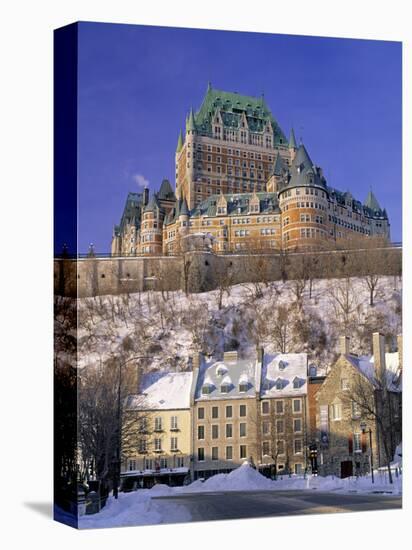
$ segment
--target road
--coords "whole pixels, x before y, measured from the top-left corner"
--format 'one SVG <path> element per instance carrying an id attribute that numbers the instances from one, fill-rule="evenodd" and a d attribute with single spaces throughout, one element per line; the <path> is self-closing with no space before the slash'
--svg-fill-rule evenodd
<path id="1" fill-rule="evenodd" d="M 157 502 L 165 501 L 185 506 L 188 510 L 192 517 L 192 521 L 208 521 L 217 520 L 283 516 L 305 514 L 318 514 L 327 513 L 400 509 L 402 505 L 402 497 L 382 494 L 348 494 L 312 491 L 241 491 L 185 494 L 165 497 L 156 497 Z"/>

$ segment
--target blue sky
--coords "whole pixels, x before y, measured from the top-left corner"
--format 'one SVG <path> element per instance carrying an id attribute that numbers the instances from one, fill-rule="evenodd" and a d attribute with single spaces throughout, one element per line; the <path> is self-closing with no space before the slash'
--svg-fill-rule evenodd
<path id="1" fill-rule="evenodd" d="M 97 252 L 109 252 L 113 225 L 119 221 L 128 191 L 138 191 L 146 180 L 151 190 L 156 190 L 165 176 L 174 184 L 174 156 L 179 129 L 184 127 L 185 117 L 191 106 L 199 108 L 209 80 L 213 87 L 248 95 L 264 94 L 266 102 L 287 136 L 293 125 L 298 140 L 302 138 L 313 161 L 323 168 L 329 185 L 350 192 L 363 202 L 371 186 L 382 207 L 386 207 L 390 218 L 392 240 L 401 241 L 401 104 L 401 44 L 396 42 L 342 39 L 109 24 L 81 23 L 79 30 L 79 237 L 79 252 L 86 252 L 90 242 L 94 243 Z"/>

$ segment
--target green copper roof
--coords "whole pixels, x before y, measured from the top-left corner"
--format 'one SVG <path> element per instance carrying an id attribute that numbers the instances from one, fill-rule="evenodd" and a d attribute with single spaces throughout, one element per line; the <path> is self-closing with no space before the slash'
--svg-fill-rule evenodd
<path id="1" fill-rule="evenodd" d="M 188 216 L 189 215 L 189 211 L 187 203 L 185 197 L 181 202 L 179 206 L 179 215 L 184 215 Z"/>
<path id="2" fill-rule="evenodd" d="M 277 214 L 280 212 L 278 204 L 278 199 L 276 193 L 261 192 L 257 193 L 224 194 L 224 197 L 227 202 L 227 215 L 232 216 L 245 215 L 249 215 L 249 203 L 255 195 L 258 197 L 260 205 L 260 213 L 268 214 L 269 213 Z M 215 216 L 217 211 L 217 203 L 222 196 L 223 195 L 212 195 L 195 207 L 190 213 L 190 217 L 208 216 L 211 217 Z"/>
<path id="3" fill-rule="evenodd" d="M 283 174 L 284 170 L 284 164 L 283 160 L 281 156 L 278 151 L 274 165 L 272 174 L 276 176 L 280 176 Z"/>
<path id="4" fill-rule="evenodd" d="M 296 140 L 293 128 L 292 128 L 290 133 L 289 142 L 289 148 L 292 148 L 297 149 Z"/>
<path id="5" fill-rule="evenodd" d="M 150 200 L 144 209 L 144 212 L 148 212 L 153 211 L 153 213 L 156 209 L 160 209 L 160 206 L 158 202 L 156 194 L 153 194 Z"/>
<path id="6" fill-rule="evenodd" d="M 364 204 L 369 208 L 374 211 L 381 211 L 381 208 L 377 200 L 372 191 L 371 189 L 368 194 L 367 198 Z"/>
<path id="7" fill-rule="evenodd" d="M 279 126 L 265 102 L 263 96 L 257 98 L 236 93 L 213 89 L 209 83 L 207 91 L 200 108 L 194 116 L 194 123 L 198 132 L 203 135 L 210 135 L 212 132 L 212 120 L 217 109 L 222 117 L 224 126 L 238 129 L 241 123 L 243 112 L 246 115 L 248 126 L 252 132 L 263 132 L 266 126 L 267 122 L 271 123 L 274 136 L 274 142 L 276 145 L 283 144 L 287 145 L 287 140 L 282 130 Z"/>
<path id="8" fill-rule="evenodd" d="M 176 152 L 180 152 L 183 146 L 183 142 L 182 133 L 180 130 L 178 140 L 176 151 Z"/>
<path id="9" fill-rule="evenodd" d="M 196 130 L 195 118 L 194 117 L 193 108 L 191 108 L 191 109 L 187 123 L 186 127 L 186 131 L 191 131 Z"/>
<path id="10" fill-rule="evenodd" d="M 174 200 L 175 198 L 174 192 L 170 183 L 168 179 L 163 179 L 158 194 L 158 199 Z"/>
<path id="11" fill-rule="evenodd" d="M 326 182 L 319 168 L 314 165 L 304 145 L 302 143 L 298 149 L 287 176 L 281 187 L 282 192 L 286 188 L 298 187 L 315 185 L 327 189 Z"/>

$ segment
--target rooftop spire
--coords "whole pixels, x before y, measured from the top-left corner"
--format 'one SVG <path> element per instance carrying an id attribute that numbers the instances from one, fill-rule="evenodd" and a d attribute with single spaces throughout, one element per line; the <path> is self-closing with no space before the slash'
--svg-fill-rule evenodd
<path id="1" fill-rule="evenodd" d="M 188 121 L 186 130 L 188 131 L 192 131 L 196 130 L 195 120 L 193 110 L 193 108 L 191 108 Z"/>
<path id="2" fill-rule="evenodd" d="M 381 210 L 381 208 L 376 198 L 371 189 L 370 190 L 367 197 L 364 205 L 373 210 Z"/>
<path id="3" fill-rule="evenodd" d="M 283 172 L 284 166 L 284 164 L 282 158 L 278 152 L 276 157 L 273 169 L 273 175 L 277 176 L 281 176 Z"/>
<path id="4" fill-rule="evenodd" d="M 183 142 L 182 133 L 180 130 L 178 140 L 176 151 L 176 152 L 180 152 L 183 146 Z"/>

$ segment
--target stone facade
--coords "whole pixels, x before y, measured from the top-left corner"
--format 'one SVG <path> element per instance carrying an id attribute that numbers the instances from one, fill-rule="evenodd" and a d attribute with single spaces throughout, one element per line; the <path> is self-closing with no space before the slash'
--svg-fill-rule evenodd
<path id="1" fill-rule="evenodd" d="M 372 363 L 369 357 L 360 358 L 350 353 L 348 338 L 340 337 L 340 355 L 316 395 L 316 420 L 319 472 L 323 475 L 333 475 L 344 477 L 357 474 L 361 475 L 370 471 L 371 459 L 375 468 L 386 465 L 380 426 L 376 416 L 367 413 L 365 408 L 359 402 L 359 391 L 356 387 L 358 378 L 360 376 L 371 396 L 373 410 L 380 408 L 384 392 L 386 402 L 390 402 L 392 419 L 390 451 L 393 455 L 396 446 L 401 440 L 401 389 L 398 353 L 388 354 L 382 349 L 384 337 L 374 333 L 374 353 Z M 388 363 L 388 377 L 391 381 L 388 390 L 378 391 L 375 386 L 378 375 L 374 370 L 379 368 L 379 362 Z M 369 429 L 371 432 L 372 450 L 370 444 Z"/>

